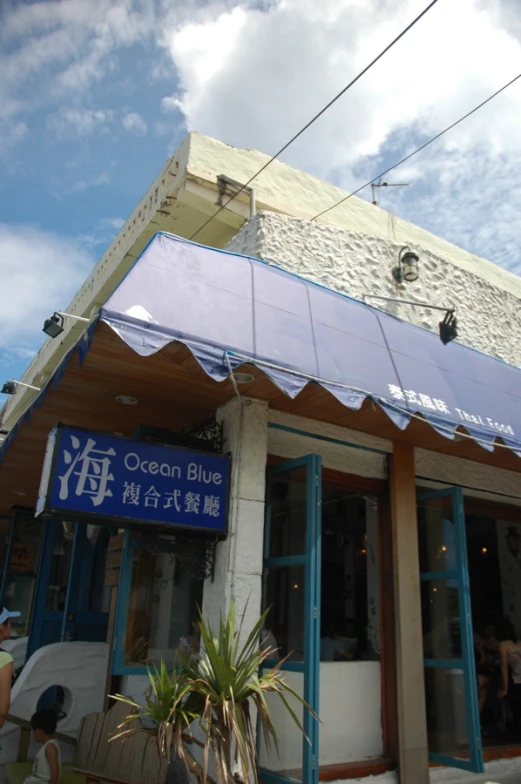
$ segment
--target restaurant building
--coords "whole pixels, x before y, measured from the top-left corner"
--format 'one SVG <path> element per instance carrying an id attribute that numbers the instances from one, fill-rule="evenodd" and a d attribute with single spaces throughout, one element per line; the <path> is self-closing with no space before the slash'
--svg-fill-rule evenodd
<path id="1" fill-rule="evenodd" d="M 480 772 L 486 760 L 521 754 L 521 739 L 511 733 L 484 744 L 481 736 L 473 642 L 479 624 L 506 616 L 521 628 L 521 491 L 521 347 L 518 326 L 520 279 L 358 199 L 332 226 L 309 222 L 320 206 L 338 199 L 338 191 L 278 162 L 271 179 L 208 224 L 197 240 L 216 232 L 210 246 L 187 241 L 223 198 L 260 168 L 259 157 L 192 134 L 167 165 L 66 312 L 86 320 L 63 319 L 63 332 L 45 345 L 22 380 L 36 389 L 19 386 L 4 412 L 0 496 L 8 540 L 2 588 L 4 602 L 23 610 L 18 633 L 27 637 L 27 657 L 59 640 L 110 644 L 108 686 L 139 696 L 144 687 L 147 663 L 165 660 L 173 666 L 179 638 L 188 635 L 197 606 L 213 621 L 234 599 L 251 627 L 262 608 L 271 607 L 267 625 L 278 646 L 289 681 L 319 714 L 320 723 L 304 715 L 308 744 L 282 713 L 276 716 L 282 748 L 280 759 L 259 748 L 263 781 L 332 781 L 381 774 L 386 782 L 428 782 L 430 763 Z M 438 323 L 456 311 L 458 340 L 442 342 Z M 407 251 L 416 258 L 416 279 L 397 281 Z M 374 296 L 427 303 L 422 308 L 370 297 Z"/>

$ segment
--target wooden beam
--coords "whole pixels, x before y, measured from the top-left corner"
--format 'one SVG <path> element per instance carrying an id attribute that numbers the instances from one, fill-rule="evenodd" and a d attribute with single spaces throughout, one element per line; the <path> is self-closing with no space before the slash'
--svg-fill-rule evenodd
<path id="1" fill-rule="evenodd" d="M 423 645 L 420 594 L 420 581 L 414 455 L 414 448 L 407 444 L 395 441 L 390 464 L 390 481 L 394 580 L 397 696 L 399 765 L 401 784 L 429 784 L 429 770 L 424 682 Z"/>

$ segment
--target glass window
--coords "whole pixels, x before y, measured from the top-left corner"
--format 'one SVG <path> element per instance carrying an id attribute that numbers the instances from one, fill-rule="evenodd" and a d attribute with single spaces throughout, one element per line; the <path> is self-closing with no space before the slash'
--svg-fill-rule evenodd
<path id="1" fill-rule="evenodd" d="M 266 622 L 266 630 L 273 635 L 271 639 L 277 641 L 275 646 L 272 642 L 270 647 L 277 647 L 277 657 L 288 658 L 294 661 L 304 661 L 304 625 L 305 569 L 303 565 L 270 568 L 265 571 L 265 607 L 271 609 Z"/>
<path id="2" fill-rule="evenodd" d="M 338 486 L 323 483 L 322 522 L 321 651 L 321 662 L 368 660 L 379 661 L 380 651 L 379 579 L 377 499 L 347 492 Z"/>
<path id="3" fill-rule="evenodd" d="M 267 496 L 270 507 L 270 536 L 268 550 L 268 557 L 273 558 L 305 554 L 306 544 L 306 504 L 307 500 L 306 473 L 302 468 L 297 470 L 279 475 L 274 475 L 270 477 Z"/>
<path id="4" fill-rule="evenodd" d="M 13 539 L 4 599 L 5 604 L 11 609 L 21 612 L 21 617 L 12 620 L 13 636 L 23 636 L 27 635 L 30 620 L 36 581 L 36 575 L 39 559 L 43 527 L 41 522 L 29 517 L 18 515 L 14 522 Z"/>
<path id="5" fill-rule="evenodd" d="M 155 548 L 145 549 L 141 546 L 134 549 L 132 568 L 132 577 L 125 642 L 124 661 L 126 666 L 143 667 L 149 664 L 159 664 L 162 659 L 171 667 L 175 664 L 176 652 L 197 652 L 199 645 L 197 622 L 198 612 L 202 597 L 202 581 L 191 576 L 180 558 L 175 554 L 175 542 L 159 550 Z"/>

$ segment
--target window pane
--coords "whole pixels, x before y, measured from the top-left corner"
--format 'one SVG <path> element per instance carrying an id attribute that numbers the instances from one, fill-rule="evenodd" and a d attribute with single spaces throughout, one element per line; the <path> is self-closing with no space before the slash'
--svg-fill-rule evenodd
<path id="1" fill-rule="evenodd" d="M 267 569 L 265 573 L 265 583 L 264 606 L 271 609 L 266 623 L 266 629 L 272 634 L 280 658 L 288 656 L 291 661 L 304 661 L 304 614 L 305 578 L 304 565 L 297 566 L 274 568 Z"/>
<path id="2" fill-rule="evenodd" d="M 429 751 L 456 757 L 468 757 L 469 749 L 469 743 L 466 722 L 466 713 L 463 671 L 458 669 L 425 668 L 425 679 L 428 737 Z"/>
<path id="3" fill-rule="evenodd" d="M 49 582 L 46 601 L 46 610 L 63 612 L 65 607 L 73 545 L 74 533 L 74 526 L 69 526 L 66 531 L 61 523 L 56 523 L 56 530 Z"/>
<path id="4" fill-rule="evenodd" d="M 34 518 L 18 515 L 14 524 L 13 541 L 4 602 L 9 608 L 21 612 L 21 617 L 13 619 L 12 625 L 13 631 L 13 636 L 25 636 L 28 632 L 35 587 L 36 572 L 40 553 L 41 542 L 43 527 L 40 521 L 36 521 Z"/>
<path id="5" fill-rule="evenodd" d="M 336 485 L 323 484 L 322 518 L 321 661 L 325 662 L 365 660 L 379 661 L 380 651 L 379 571 L 377 502 L 375 498 L 354 494 Z"/>
<path id="6" fill-rule="evenodd" d="M 269 557 L 279 557 L 304 554 L 306 545 L 306 503 L 307 499 L 306 474 L 305 469 L 299 469 L 295 471 L 273 476 L 269 480 L 267 495 L 267 502 L 270 506 L 270 526 Z"/>
<path id="7" fill-rule="evenodd" d="M 448 498 L 439 498 L 426 501 L 421 501 L 418 510 L 418 528 L 419 536 L 420 572 L 435 572 L 456 570 L 456 547 L 454 525 L 452 518 L 452 500 Z"/>
<path id="8" fill-rule="evenodd" d="M 192 577 L 175 553 L 175 543 L 171 548 L 156 552 L 140 548 L 134 550 L 132 581 L 125 645 L 125 665 L 130 666 L 144 666 L 148 664 L 159 664 L 163 659 L 169 667 L 174 665 L 177 651 L 198 653 L 199 639 L 197 625 L 197 606 L 201 604 L 202 590 L 202 581 Z"/>
<path id="9" fill-rule="evenodd" d="M 421 582 L 422 621 L 424 653 L 424 658 L 457 659 L 461 658 L 460 618 L 460 614 L 458 590 L 456 581 L 432 580 Z"/>

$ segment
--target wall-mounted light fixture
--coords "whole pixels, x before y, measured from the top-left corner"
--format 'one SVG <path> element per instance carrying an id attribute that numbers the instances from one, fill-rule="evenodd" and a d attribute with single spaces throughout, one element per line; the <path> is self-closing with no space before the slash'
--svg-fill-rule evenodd
<path id="1" fill-rule="evenodd" d="M 370 298 L 385 301 L 430 309 L 443 311 L 445 315 L 443 319 L 439 324 L 439 334 L 441 342 L 445 345 L 452 341 L 458 336 L 457 329 L 457 319 L 455 315 L 455 308 L 450 308 L 438 306 L 434 306 L 430 304 L 411 300 L 405 300 L 387 297 L 371 294 L 365 294 L 364 299 Z"/>
<path id="2" fill-rule="evenodd" d="M 1 394 L 12 395 L 16 394 L 17 387 L 20 386 L 37 391 L 40 391 L 40 388 L 20 381 L 8 380 L 10 381 L 5 382 L 0 392 Z"/>
<path id="3" fill-rule="evenodd" d="M 89 323 L 91 319 L 75 315 L 62 312 L 55 312 L 51 317 L 45 320 L 43 330 L 50 338 L 55 338 L 64 332 L 64 318 L 68 318 L 85 323 Z"/>
<path id="4" fill-rule="evenodd" d="M 408 246 L 404 246 L 399 252 L 398 265 L 392 269 L 392 273 L 393 277 L 397 283 L 409 282 L 413 282 L 417 280 L 419 276 L 419 258 L 417 254 L 412 251 Z"/>

